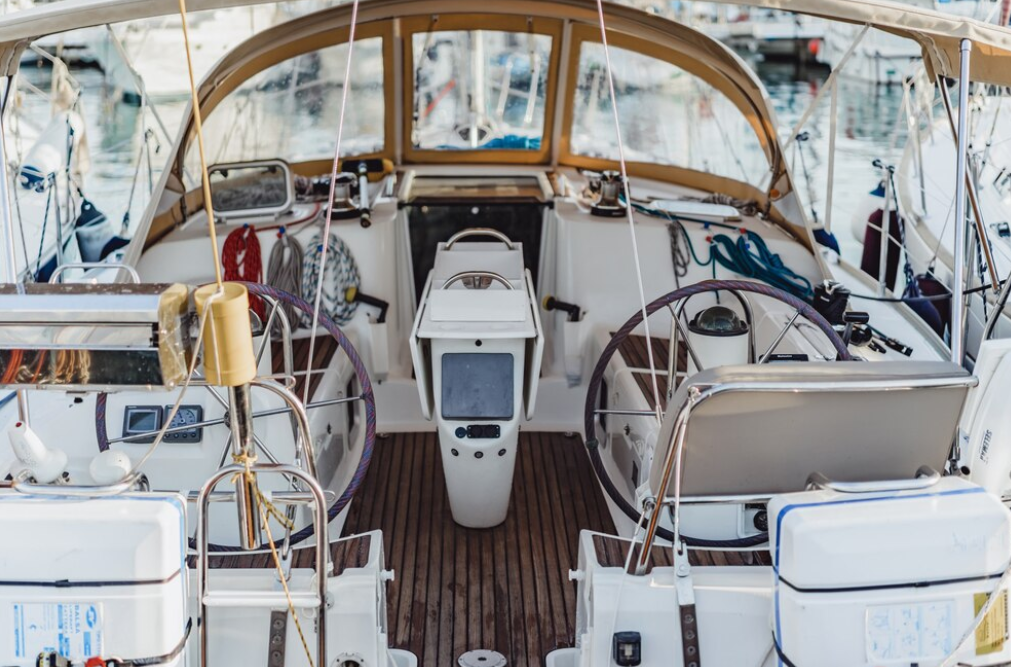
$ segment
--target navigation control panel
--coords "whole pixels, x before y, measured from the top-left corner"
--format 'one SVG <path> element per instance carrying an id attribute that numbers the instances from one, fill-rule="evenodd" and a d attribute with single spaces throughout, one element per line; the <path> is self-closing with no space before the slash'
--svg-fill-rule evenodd
<path id="1" fill-rule="evenodd" d="M 152 443 L 164 424 L 164 420 L 171 412 L 172 406 L 133 405 L 126 407 L 124 416 L 123 437 L 138 436 L 129 440 L 129 442 L 147 444 Z M 182 405 L 168 427 L 172 429 L 197 424 L 203 421 L 203 407 L 199 405 Z M 166 433 L 163 442 L 177 442 L 198 443 L 202 441 L 202 427 L 194 426 L 181 430 Z"/>
<path id="2" fill-rule="evenodd" d="M 464 427 L 459 427 L 455 430 L 455 434 L 458 438 L 483 439 L 493 439 L 501 437 L 501 426 L 497 424 L 475 424 Z"/>

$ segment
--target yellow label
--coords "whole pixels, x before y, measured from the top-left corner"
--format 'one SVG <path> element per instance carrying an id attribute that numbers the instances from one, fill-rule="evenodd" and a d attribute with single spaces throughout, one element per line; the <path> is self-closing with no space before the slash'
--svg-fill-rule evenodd
<path id="1" fill-rule="evenodd" d="M 984 655 L 1001 652 L 1008 637 L 1008 610 L 1007 591 L 1003 590 L 998 595 L 994 603 L 975 631 L 976 655 Z M 976 593 L 974 597 L 974 614 L 978 615 L 989 597 L 989 593 Z"/>

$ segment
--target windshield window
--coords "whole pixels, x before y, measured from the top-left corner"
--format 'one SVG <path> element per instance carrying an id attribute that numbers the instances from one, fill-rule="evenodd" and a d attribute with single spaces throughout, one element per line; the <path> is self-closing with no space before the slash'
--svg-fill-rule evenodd
<path id="1" fill-rule="evenodd" d="M 340 44 L 296 57 L 271 66 L 242 83 L 215 107 L 204 123 L 204 135 L 210 164 L 259 160 L 278 158 L 293 162 L 334 157 L 348 50 L 347 44 Z M 341 150 L 342 155 L 361 155 L 382 151 L 384 144 L 385 103 L 383 85 L 383 53 L 381 36 L 357 40 L 355 44 Z M 199 176 L 199 157 L 195 140 L 189 144 L 186 162 L 188 176 L 191 180 Z"/>
<path id="2" fill-rule="evenodd" d="M 544 125 L 546 81 L 552 43 L 550 36 L 527 33 L 495 31 L 439 31 L 413 34 L 414 82 L 414 119 L 412 142 L 415 149 L 521 149 L 536 150 L 540 148 Z"/>
<path id="3" fill-rule="evenodd" d="M 738 108 L 726 97 L 706 82 L 670 63 L 635 52 L 609 46 L 616 98 L 626 160 L 676 166 L 714 174 L 753 184 L 759 183 L 769 169 L 766 157 L 752 128 Z M 575 155 L 618 160 L 618 147 L 608 89 L 604 52 L 602 44 L 586 42 L 581 45 L 571 133 L 571 150 Z"/>

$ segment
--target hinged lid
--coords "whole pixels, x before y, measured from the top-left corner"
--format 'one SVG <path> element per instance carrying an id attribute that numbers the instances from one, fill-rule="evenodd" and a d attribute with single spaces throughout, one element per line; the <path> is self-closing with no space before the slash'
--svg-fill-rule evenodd
<path id="1" fill-rule="evenodd" d="M 803 590 L 831 591 L 871 587 L 911 586 L 987 577 L 1001 574 L 1011 561 L 1011 515 L 998 499 L 964 479 L 949 477 L 924 490 L 868 494 L 848 494 L 831 491 L 813 491 L 775 496 L 768 505 L 773 560 L 781 583 Z"/>

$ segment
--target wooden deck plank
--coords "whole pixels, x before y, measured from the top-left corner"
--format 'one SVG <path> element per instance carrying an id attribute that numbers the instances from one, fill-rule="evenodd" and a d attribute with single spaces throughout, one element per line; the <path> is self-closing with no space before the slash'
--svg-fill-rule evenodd
<path id="1" fill-rule="evenodd" d="M 648 370 L 649 366 L 647 353 L 645 336 L 629 335 L 620 347 L 618 351 L 628 366 L 635 369 L 647 369 L 646 372 L 637 372 L 633 373 L 634 378 L 650 407 L 654 409 L 655 405 L 652 382 Z M 666 371 L 668 362 L 669 346 L 669 340 L 653 336 L 652 341 L 655 368 L 659 371 Z M 657 384 L 662 408 L 666 410 L 666 396 L 668 385 L 668 379 L 666 375 L 657 374 Z M 677 371 L 687 371 L 687 349 L 683 344 L 678 346 Z"/>
<path id="2" fill-rule="evenodd" d="M 411 649 L 424 665 L 454 665 L 462 652 L 479 648 L 493 649 L 505 654 L 511 667 L 542 666 L 545 654 L 557 647 L 574 645 L 575 588 L 564 573 L 574 566 L 580 528 L 614 532 L 613 525 L 602 501 L 592 496 L 599 493 L 580 438 L 555 434 L 522 433 L 508 518 L 498 527 L 482 530 L 463 528 L 453 523 L 447 497 L 438 442 L 434 433 L 391 435 L 378 441 L 373 468 L 355 504 L 367 505 L 382 503 L 382 507 L 350 514 L 345 532 L 358 533 L 378 528 L 384 531 L 388 567 L 396 571 L 396 581 L 389 586 L 389 633 L 397 646 Z"/>
<path id="3" fill-rule="evenodd" d="M 400 617 L 422 613 L 415 605 L 416 600 L 422 600 L 415 589 L 415 583 L 419 578 L 416 566 L 418 553 L 423 549 L 422 542 L 428 540 L 427 531 L 419 531 L 421 519 L 420 512 L 425 502 L 425 490 L 422 486 L 421 479 L 427 448 L 418 445 L 423 442 L 424 434 L 414 434 L 413 461 L 409 466 L 410 474 L 410 493 L 416 493 L 421 501 L 401 508 L 401 514 L 405 517 L 406 527 L 401 534 L 405 536 L 402 571 L 404 575 L 401 580 L 401 591 L 398 609 L 395 613 Z M 414 627 L 420 628 L 422 642 L 423 638 L 424 623 L 398 625 L 398 633 L 393 637 L 394 644 L 415 647 L 412 641 Z M 424 646 L 420 642 L 417 647 Z"/>
<path id="4" fill-rule="evenodd" d="M 511 667 L 542 666 L 545 655 L 557 646 L 573 646 L 577 587 L 566 578 L 566 571 L 576 566 L 579 530 L 586 529 L 613 535 L 614 527 L 580 438 L 559 433 L 522 433 L 514 479 L 514 491 L 506 521 L 498 527 L 482 530 L 462 528 L 452 521 L 436 433 L 391 434 L 378 440 L 372 468 L 348 515 L 345 534 L 358 534 L 382 528 L 387 567 L 396 571 L 396 579 L 387 586 L 388 629 L 392 644 L 415 652 L 421 665 L 452 666 L 462 652 L 485 647 L 505 654 Z M 695 565 L 768 563 L 768 552 L 691 551 L 690 560 Z M 337 571 L 366 564 L 369 552 L 368 536 L 337 543 L 332 550 Z M 594 537 L 599 560 L 621 566 L 626 555 L 627 541 L 605 536 Z M 269 556 L 242 555 L 213 559 L 216 565 L 272 567 Z M 656 548 L 651 564 L 670 565 L 670 551 Z M 312 550 L 297 551 L 296 563 L 311 564 Z"/>
<path id="5" fill-rule="evenodd" d="M 358 568 L 367 566 L 371 540 L 371 535 L 356 535 L 331 544 L 331 559 L 334 565 L 334 574 L 339 574 L 348 568 Z M 275 563 L 270 553 L 259 554 L 236 553 L 225 556 L 210 556 L 209 568 L 275 569 Z M 293 551 L 292 567 L 314 567 L 315 548 L 306 548 Z M 279 535 L 274 539 L 280 539 Z"/>
<path id="6" fill-rule="evenodd" d="M 309 398 L 313 398 L 323 376 L 339 346 L 332 336 L 325 334 L 316 336 L 313 352 L 314 357 L 309 388 Z M 299 398 L 303 396 L 305 384 L 305 373 L 308 359 L 310 339 L 308 337 L 292 339 L 293 372 L 297 375 L 293 391 Z M 272 369 L 273 374 L 279 374 L 284 372 L 284 367 L 281 342 L 275 340 L 271 347 Z"/>

